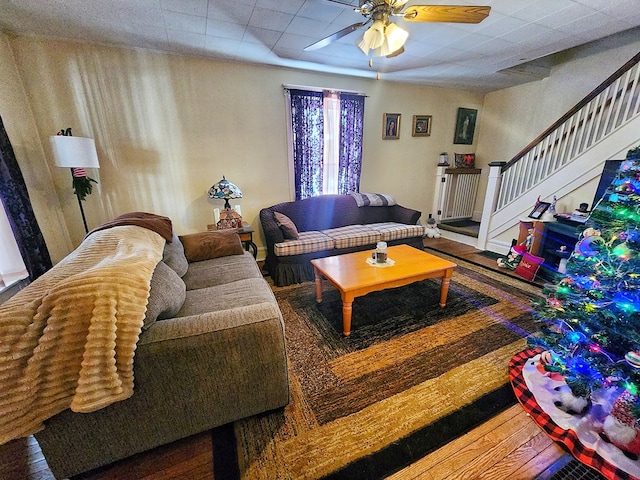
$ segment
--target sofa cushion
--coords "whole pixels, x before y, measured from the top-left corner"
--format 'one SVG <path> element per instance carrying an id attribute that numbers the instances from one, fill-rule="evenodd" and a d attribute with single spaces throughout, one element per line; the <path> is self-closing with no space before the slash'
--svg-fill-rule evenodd
<path id="1" fill-rule="evenodd" d="M 274 217 L 276 222 L 282 231 L 285 239 L 289 239 L 296 240 L 300 237 L 296 226 L 294 222 L 287 216 L 279 212 L 274 212 Z"/>
<path id="2" fill-rule="evenodd" d="M 143 327 L 143 331 L 147 329 L 157 320 L 173 317 L 182 307 L 184 303 L 186 294 L 186 288 L 184 282 L 173 269 L 162 261 L 157 264 L 151 279 L 150 290 Z"/>
<path id="3" fill-rule="evenodd" d="M 381 236 L 379 232 L 371 228 L 367 225 L 351 225 L 322 231 L 326 235 L 334 240 L 334 246 L 338 249 L 355 247 L 374 244 L 381 240 Z"/>
<path id="4" fill-rule="evenodd" d="M 170 267 L 181 277 L 187 272 L 188 266 L 188 262 L 184 252 L 183 244 L 175 233 L 173 233 L 173 237 L 171 242 L 167 242 L 164 248 L 162 261 Z"/>
<path id="5" fill-rule="evenodd" d="M 284 242 L 276 243 L 274 246 L 274 252 L 276 256 L 286 256 L 303 254 L 326 250 L 330 250 L 334 248 L 334 240 L 320 232 L 316 231 L 307 231 L 305 232 L 300 232 L 298 240 L 287 240 Z"/>
<path id="6" fill-rule="evenodd" d="M 179 237 L 184 247 L 186 259 L 190 262 L 195 262 L 228 255 L 243 255 L 245 251 L 240 240 L 239 235 L 235 229 L 225 229 L 223 230 L 209 231 L 186 235 Z"/>
<path id="7" fill-rule="evenodd" d="M 182 317 L 205 314 L 212 312 L 230 310 L 242 307 L 250 307 L 262 303 L 275 302 L 274 294 L 263 278 L 250 278 L 211 287 L 187 291 L 185 301 L 182 307 L 174 317 Z"/>
<path id="8" fill-rule="evenodd" d="M 187 290 L 199 289 L 232 282 L 246 278 L 262 278 L 262 274 L 256 262 L 251 253 L 245 251 L 245 255 L 232 255 L 190 263 L 187 272 L 182 279 L 186 285 Z"/>
<path id="9" fill-rule="evenodd" d="M 414 237 L 423 237 L 425 232 L 424 226 L 420 225 L 410 225 L 393 222 L 384 222 L 382 223 L 368 224 L 367 226 L 379 232 L 381 236 L 381 241 L 389 242 L 390 241 Z"/>

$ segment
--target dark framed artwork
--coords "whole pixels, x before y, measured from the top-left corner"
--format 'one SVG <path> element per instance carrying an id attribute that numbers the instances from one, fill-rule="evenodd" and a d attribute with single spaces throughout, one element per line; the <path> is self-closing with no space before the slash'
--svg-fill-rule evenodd
<path id="1" fill-rule="evenodd" d="M 538 202 L 534 209 L 532 211 L 529 215 L 530 218 L 536 219 L 540 219 L 541 217 L 551 204 L 552 203 L 544 202 Z"/>
<path id="2" fill-rule="evenodd" d="M 432 116 L 428 115 L 414 115 L 413 118 L 412 136 L 416 137 L 429 136 L 431 132 L 431 128 Z"/>
<path id="3" fill-rule="evenodd" d="M 465 144 L 469 145 L 473 143 L 473 139 L 478 111 L 476 109 L 458 108 L 454 140 L 454 144 Z"/>
<path id="4" fill-rule="evenodd" d="M 385 113 L 383 116 L 383 130 L 382 137 L 384 140 L 395 139 L 399 139 L 400 129 L 400 124 L 401 114 L 397 113 Z"/>

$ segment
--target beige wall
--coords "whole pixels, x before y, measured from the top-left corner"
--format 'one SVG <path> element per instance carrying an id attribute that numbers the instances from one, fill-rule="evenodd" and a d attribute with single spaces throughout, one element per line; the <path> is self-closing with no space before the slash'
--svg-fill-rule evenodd
<path id="1" fill-rule="evenodd" d="M 45 237 L 52 260 L 56 263 L 70 251 L 71 244 L 60 209 L 57 195 L 54 189 L 48 164 L 41 146 L 38 133 L 27 96 L 25 92 L 11 51 L 9 38 L 0 32 L 0 103 L 0 115 L 12 145 L 17 160 L 26 183 L 33 208 L 40 227 Z"/>
<path id="2" fill-rule="evenodd" d="M 207 198 L 207 191 L 222 175 L 242 188 L 244 198 L 240 200 L 243 216 L 259 232 L 259 208 L 290 199 L 284 104 L 282 84 L 298 84 L 366 92 L 364 150 L 361 191 L 392 193 L 400 203 L 423 211 L 424 216 L 432 210 L 435 168 L 440 151 L 453 152 L 453 133 L 457 107 L 482 108 L 483 94 L 303 72 L 286 69 L 256 66 L 111 47 L 24 37 L 9 39 L 33 115 L 32 137 L 39 136 L 44 150 L 44 171 L 53 175 L 56 196 L 73 245 L 79 244 L 84 233 L 77 203 L 73 195 L 68 171 L 53 166 L 47 137 L 70 125 L 75 136 L 90 136 L 96 140 L 101 167 L 88 173 L 100 183 L 85 203 L 89 229 L 124 212 L 142 209 L 171 217 L 177 234 L 203 230 L 213 219 L 212 209 L 222 205 Z M 385 112 L 402 114 L 400 140 L 382 140 L 382 117 Z M 431 137 L 411 137 L 411 122 L 414 114 L 433 115 Z M 41 159 L 24 158 L 25 163 L 37 162 L 41 169 Z"/>
<path id="3" fill-rule="evenodd" d="M 244 218 L 257 230 L 256 243 L 262 245 L 258 215 L 261 207 L 291 199 L 289 189 L 283 83 L 362 91 L 366 93 L 364 155 L 361 190 L 394 194 L 400 203 L 423 211 L 423 221 L 433 210 L 434 177 L 439 152 L 477 152 L 477 166 L 484 167 L 492 160 L 507 160 L 639 50 L 639 41 L 631 37 L 624 45 L 610 48 L 605 40 L 596 47 L 573 51 L 558 58 L 548 79 L 484 95 L 477 93 L 388 82 L 346 77 L 164 54 L 155 52 L 25 37 L 0 37 L 0 78 L 6 86 L 0 93 L 0 110 L 30 190 L 34 207 L 55 262 L 80 242 L 84 234 L 78 206 L 70 185 L 69 171 L 53 166 L 47 137 L 70 125 L 75 135 L 95 137 L 102 168 L 88 173 L 100 182 L 84 204 L 90 228 L 121 213 L 142 209 L 171 217 L 178 234 L 200 231 L 213 221 L 212 209 L 222 205 L 207 198 L 207 189 L 223 175 L 241 187 L 245 196 L 240 202 Z M 477 108 L 479 113 L 474 146 L 452 145 L 457 107 Z M 382 140 L 382 117 L 384 113 L 402 113 L 400 140 Z M 411 137 L 411 121 L 414 114 L 434 116 L 431 137 Z M 476 209 L 480 211 L 484 193 L 483 182 Z"/>
<path id="4" fill-rule="evenodd" d="M 478 156 L 485 162 L 498 161 L 508 161 L 582 99 L 640 51 L 640 42 L 635 31 L 626 33 L 556 55 L 549 77 L 542 80 L 486 94 L 482 115 L 482 122 L 477 145 Z M 559 211 L 569 211 L 575 208 L 582 202 L 591 202 L 597 187 L 597 182 L 591 182 L 585 187 L 558 201 Z M 482 182 L 478 203 L 483 202 L 486 184 Z M 576 175 L 581 174 L 576 169 Z"/>

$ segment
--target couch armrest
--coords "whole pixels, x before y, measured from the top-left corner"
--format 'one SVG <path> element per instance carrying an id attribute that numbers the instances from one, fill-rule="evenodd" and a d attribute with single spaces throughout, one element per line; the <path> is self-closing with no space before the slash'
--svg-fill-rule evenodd
<path id="1" fill-rule="evenodd" d="M 421 212 L 416 210 L 404 207 L 399 205 L 396 205 L 391 208 L 392 217 L 393 217 L 391 221 L 393 221 L 410 225 L 414 225 L 417 224 L 421 216 Z"/>
<path id="2" fill-rule="evenodd" d="M 284 237 L 283 233 L 281 229 L 276 222 L 274 215 L 272 210 L 268 208 L 260 209 L 260 220 L 263 231 L 268 245 L 272 245 L 276 243 L 284 242 Z"/>
<path id="3" fill-rule="evenodd" d="M 92 413 L 75 413 L 68 409 L 48 420 L 45 428 L 35 435 L 56 478 L 65 478 L 245 417 L 284 406 L 289 400 L 288 373 L 282 317 L 275 302 L 263 302 L 256 305 L 186 317 L 157 321 L 141 335 L 135 357 L 135 388 L 133 396 Z M 234 328 L 230 317 L 239 321 Z"/>

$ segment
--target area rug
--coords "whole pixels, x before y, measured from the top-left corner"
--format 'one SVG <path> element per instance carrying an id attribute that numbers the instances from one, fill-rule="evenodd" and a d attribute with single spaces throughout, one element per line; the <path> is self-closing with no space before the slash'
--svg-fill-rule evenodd
<path id="1" fill-rule="evenodd" d="M 347 338 L 342 336 L 340 296 L 330 284 L 324 284 L 322 305 L 316 303 L 313 283 L 273 289 L 284 317 L 290 370 L 291 402 L 285 409 L 236 422 L 233 431 L 236 441 L 238 476 L 243 479 L 307 479 L 330 478 L 369 479 L 382 478 L 410 464 L 475 427 L 516 402 L 507 375 L 508 360 L 527 345 L 524 338 L 536 328 L 530 312 L 530 299 L 541 294 L 538 289 L 455 259 L 458 265 L 452 278 L 446 308 L 438 307 L 440 280 L 429 280 L 356 298 L 353 307 L 352 335 Z"/>

